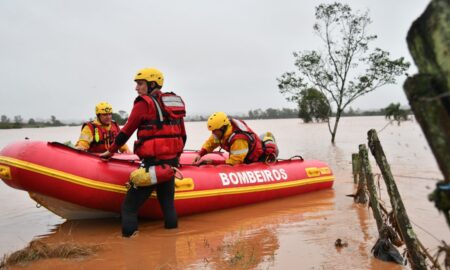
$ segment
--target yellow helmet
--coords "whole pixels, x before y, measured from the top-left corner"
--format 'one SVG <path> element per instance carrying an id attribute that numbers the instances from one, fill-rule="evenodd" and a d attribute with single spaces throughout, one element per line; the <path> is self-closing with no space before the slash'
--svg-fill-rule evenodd
<path id="1" fill-rule="evenodd" d="M 156 82 L 159 86 L 163 87 L 164 77 L 162 73 L 162 72 L 155 68 L 144 68 L 140 70 L 139 70 L 135 76 L 134 80 L 144 80 L 148 82 Z"/>
<path id="2" fill-rule="evenodd" d="M 228 125 L 230 124 L 229 120 L 227 116 L 224 112 L 214 112 L 209 118 L 207 122 L 208 131 L 209 130 L 211 131 L 222 128 L 224 125 Z"/>
<path id="3" fill-rule="evenodd" d="M 106 102 L 99 102 L 95 107 L 95 111 L 96 115 L 101 114 L 112 114 L 113 112 L 112 105 Z"/>

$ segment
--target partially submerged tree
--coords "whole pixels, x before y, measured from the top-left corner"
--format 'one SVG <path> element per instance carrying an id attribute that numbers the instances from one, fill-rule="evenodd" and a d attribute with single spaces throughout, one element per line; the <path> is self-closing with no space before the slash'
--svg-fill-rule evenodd
<path id="1" fill-rule="evenodd" d="M 384 109 L 385 113 L 385 118 L 390 120 L 397 121 L 397 124 L 400 125 L 401 121 L 405 121 L 409 118 L 408 117 L 407 111 L 400 108 L 400 103 L 391 103 Z"/>
<path id="2" fill-rule="evenodd" d="M 298 72 L 286 72 L 278 79 L 280 92 L 289 95 L 288 100 L 293 100 L 301 94 L 302 90 L 310 88 L 316 88 L 326 96 L 330 107 L 335 107 L 335 120 L 333 129 L 328 120 L 328 125 L 331 136 L 331 141 L 334 143 L 341 114 L 348 105 L 358 98 L 386 84 L 392 84 L 396 82 L 395 78 L 405 72 L 410 65 L 402 58 L 390 60 L 389 53 L 378 48 L 369 51 L 369 43 L 378 37 L 369 34 L 365 31 L 371 20 L 367 12 L 362 14 L 358 12 L 354 13 L 348 5 L 337 3 L 332 4 L 322 4 L 316 7 L 315 17 L 317 21 L 313 27 L 314 31 L 322 40 L 324 44 L 324 51 L 315 50 L 311 51 L 294 52 L 295 62 Z"/>
<path id="3" fill-rule="evenodd" d="M 300 94 L 299 105 L 299 117 L 306 123 L 310 122 L 314 120 L 319 121 L 328 121 L 329 116 L 331 111 L 329 104 L 326 97 L 318 90 L 313 88 L 307 88 L 309 89 L 302 90 Z"/>

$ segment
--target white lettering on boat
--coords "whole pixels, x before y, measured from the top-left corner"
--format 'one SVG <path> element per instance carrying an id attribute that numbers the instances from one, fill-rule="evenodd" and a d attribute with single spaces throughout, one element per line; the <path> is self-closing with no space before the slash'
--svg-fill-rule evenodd
<path id="1" fill-rule="evenodd" d="M 223 173 L 218 173 L 223 185 L 224 186 L 246 184 L 264 183 L 267 182 L 274 182 L 288 179 L 288 176 L 285 170 L 281 168 L 282 169 L 265 170 L 243 171 L 239 172 Z"/>

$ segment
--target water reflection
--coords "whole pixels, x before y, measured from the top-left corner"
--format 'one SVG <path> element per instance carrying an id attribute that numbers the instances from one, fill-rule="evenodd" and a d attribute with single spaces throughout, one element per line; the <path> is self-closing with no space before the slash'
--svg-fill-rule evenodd
<path id="1" fill-rule="evenodd" d="M 280 245 L 279 236 L 289 234 L 303 235 L 303 239 L 313 239 L 317 237 L 320 231 L 327 228 L 320 225 L 309 231 L 307 224 L 322 221 L 327 213 L 334 209 L 334 194 L 332 190 L 316 192 L 244 207 L 180 218 L 180 228 L 175 230 L 167 230 L 163 229 L 160 221 L 142 222 L 139 235 L 131 239 L 123 239 L 120 235 L 120 222 L 116 219 L 77 221 L 67 221 L 62 224 L 42 240 L 48 243 L 58 243 L 70 241 L 88 245 L 101 244 L 103 248 L 94 260 L 73 261 L 63 260 L 56 262 L 59 267 L 63 267 L 67 269 L 84 268 L 88 269 L 96 267 L 100 262 L 103 268 L 150 269 L 239 269 L 266 268 L 274 265 Z M 56 267 L 54 260 L 50 262 L 43 261 L 33 264 L 33 269 L 43 269 L 49 267 Z M 320 245 L 315 246 L 308 243 L 308 250 L 314 250 L 319 254 Z M 299 258 L 293 257 L 291 261 Z"/>
<path id="2" fill-rule="evenodd" d="M 329 160 L 330 164 L 330 166 L 334 171 L 338 172 L 347 171 L 348 169 L 348 159 L 346 151 L 345 151 L 339 146 L 330 144 L 327 148 L 326 156 L 322 157 L 321 156 L 322 160 Z M 355 149 L 355 153 L 356 151 L 358 146 L 356 144 Z"/>

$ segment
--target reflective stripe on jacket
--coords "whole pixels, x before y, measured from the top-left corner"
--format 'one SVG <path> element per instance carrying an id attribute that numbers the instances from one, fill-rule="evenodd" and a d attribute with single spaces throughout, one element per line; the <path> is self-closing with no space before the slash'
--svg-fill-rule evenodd
<path id="1" fill-rule="evenodd" d="M 105 152 L 108 148 L 114 141 L 115 138 L 120 131 L 119 127 L 115 121 L 111 121 L 111 125 L 107 126 L 100 124 L 97 120 L 83 123 L 82 129 L 79 140 L 76 145 L 83 145 L 87 143 L 88 145 L 87 151 L 94 153 L 101 153 Z"/>

